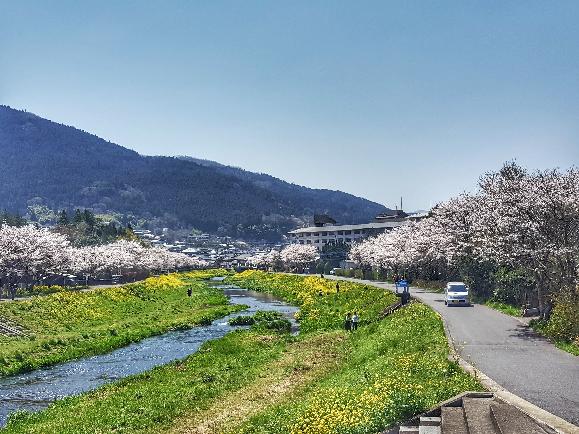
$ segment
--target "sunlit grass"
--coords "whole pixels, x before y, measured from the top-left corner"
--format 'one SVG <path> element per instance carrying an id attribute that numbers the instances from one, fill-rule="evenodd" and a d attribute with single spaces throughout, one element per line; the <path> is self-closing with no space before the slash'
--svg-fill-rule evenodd
<path id="1" fill-rule="evenodd" d="M 45 296 L 0 305 L 0 317 L 8 320 L 25 331 L 25 335 L 16 337 L 0 336 L 0 376 L 31 370 L 84 356 L 108 352 L 136 341 L 174 329 L 188 328 L 225 315 L 240 308 L 228 304 L 227 298 L 218 290 L 209 287 L 196 279 L 209 276 L 209 272 L 204 272 L 154 277 L 141 282 L 112 288 L 105 288 L 87 292 L 60 292 Z M 193 287 L 193 297 L 187 297 L 187 287 Z"/>
<path id="2" fill-rule="evenodd" d="M 505 314 L 516 317 L 521 317 L 521 308 L 510 304 L 495 301 L 491 300 L 487 300 L 489 301 L 484 302 L 485 305 L 491 308 L 499 311 Z"/>

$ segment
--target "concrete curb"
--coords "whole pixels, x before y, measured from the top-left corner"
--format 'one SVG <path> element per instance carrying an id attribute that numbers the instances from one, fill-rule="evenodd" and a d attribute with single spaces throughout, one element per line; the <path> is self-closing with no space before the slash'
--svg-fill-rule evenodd
<path id="1" fill-rule="evenodd" d="M 437 313 L 443 323 L 444 330 L 450 349 L 449 359 L 458 363 L 460 367 L 474 377 L 488 390 L 507 403 L 516 407 L 535 420 L 548 431 L 560 434 L 579 434 L 579 427 L 578 427 L 551 413 L 529 402 L 507 390 L 467 361 L 458 353 L 454 340 L 451 334 L 446 321 L 441 315 Z"/>

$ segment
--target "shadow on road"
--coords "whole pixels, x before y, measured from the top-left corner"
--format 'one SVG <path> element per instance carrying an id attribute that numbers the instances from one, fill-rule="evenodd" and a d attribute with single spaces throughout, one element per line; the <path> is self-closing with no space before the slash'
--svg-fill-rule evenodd
<path id="1" fill-rule="evenodd" d="M 550 342 L 548 339 L 534 331 L 533 329 L 522 324 L 511 330 L 508 336 L 530 341 Z"/>

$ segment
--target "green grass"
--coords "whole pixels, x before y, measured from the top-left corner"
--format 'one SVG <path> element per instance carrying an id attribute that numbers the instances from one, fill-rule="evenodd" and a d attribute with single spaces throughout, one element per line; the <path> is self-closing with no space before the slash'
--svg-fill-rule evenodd
<path id="1" fill-rule="evenodd" d="M 0 336 L 0 375 L 7 375 L 30 370 L 85 356 L 104 353 L 150 336 L 160 334 L 172 329 L 188 328 L 225 315 L 240 308 L 228 304 L 227 298 L 217 289 L 211 288 L 196 279 L 209 275 L 205 272 L 202 274 L 193 273 L 150 278 L 145 281 L 113 288 L 99 289 L 88 292 L 61 292 L 28 300 L 0 304 L 0 317 L 25 330 L 25 335 L 17 337 Z M 193 287 L 193 296 L 189 299 L 185 291 L 188 286 Z"/>
<path id="2" fill-rule="evenodd" d="M 480 389 L 480 385 L 448 359 L 448 348 L 440 317 L 421 303 L 413 303 L 382 320 L 379 315 L 397 297 L 378 288 L 352 283 L 340 282 L 340 294 L 335 293 L 335 282 L 324 279 L 250 272 L 231 278 L 231 282 L 243 287 L 271 292 L 299 305 L 302 333 L 296 337 L 267 330 L 238 331 L 203 345 L 199 351 L 185 359 L 103 387 L 91 392 L 59 401 L 38 414 L 16 414 L 2 433 L 150 433 L 157 432 L 334 433 L 351 434 L 374 433 L 465 390 Z M 342 329 L 343 314 L 356 310 L 362 319 L 360 330 L 348 333 Z"/>
<path id="3" fill-rule="evenodd" d="M 483 303 L 487 306 L 491 308 L 499 311 L 505 314 L 516 317 L 521 317 L 521 308 L 505 303 L 489 300 L 488 300 Z"/>
<path id="4" fill-rule="evenodd" d="M 579 345 L 570 341 L 561 339 L 556 339 L 550 335 L 546 329 L 548 328 L 548 323 L 544 321 L 538 320 L 532 320 L 529 325 L 538 333 L 550 340 L 556 347 L 573 355 L 579 356 Z"/>
<path id="5" fill-rule="evenodd" d="M 554 343 L 557 347 L 558 348 L 571 354 L 577 356 L 579 356 L 579 346 L 571 342 L 563 341 L 555 341 Z"/>

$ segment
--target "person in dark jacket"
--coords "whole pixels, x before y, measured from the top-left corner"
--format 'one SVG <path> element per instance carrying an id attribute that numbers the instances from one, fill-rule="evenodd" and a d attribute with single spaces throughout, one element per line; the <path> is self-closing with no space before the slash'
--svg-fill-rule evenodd
<path id="1" fill-rule="evenodd" d="M 407 286 L 402 293 L 401 296 L 401 301 L 402 305 L 406 305 L 409 302 L 410 298 L 409 289 Z"/>

